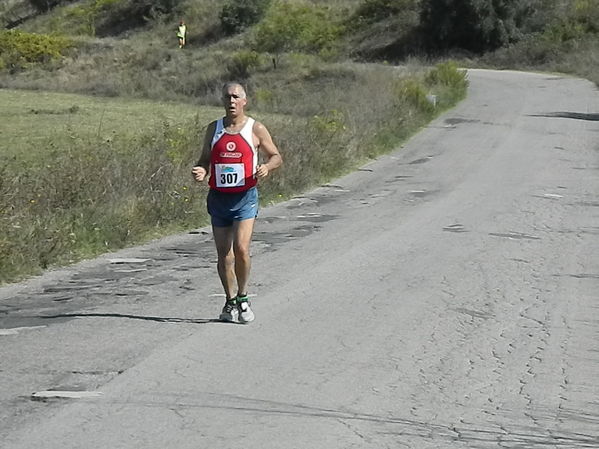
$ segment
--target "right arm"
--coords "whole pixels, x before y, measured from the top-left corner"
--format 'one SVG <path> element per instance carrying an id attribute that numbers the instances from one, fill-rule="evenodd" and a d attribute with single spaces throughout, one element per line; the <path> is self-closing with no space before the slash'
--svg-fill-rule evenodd
<path id="1" fill-rule="evenodd" d="M 216 122 L 213 122 L 208 125 L 204 138 L 201 155 L 197 163 L 192 169 L 192 174 L 194 178 L 197 182 L 203 182 L 208 173 L 210 165 L 211 147 L 211 142 L 216 126 Z"/>

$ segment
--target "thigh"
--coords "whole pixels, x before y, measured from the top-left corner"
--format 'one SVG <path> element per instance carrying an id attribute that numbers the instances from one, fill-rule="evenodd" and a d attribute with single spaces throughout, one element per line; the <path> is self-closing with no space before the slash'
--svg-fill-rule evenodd
<path id="1" fill-rule="evenodd" d="M 232 249 L 233 242 L 235 234 L 235 226 L 229 226 L 225 227 L 221 226 L 214 226 L 214 224 L 212 228 L 213 232 L 213 236 L 218 256 L 223 257 L 230 253 Z"/>
<path id="2" fill-rule="evenodd" d="M 246 220 L 235 221 L 233 226 L 234 232 L 233 242 L 236 248 L 248 250 L 251 242 L 255 220 L 255 218 L 244 219 Z"/>

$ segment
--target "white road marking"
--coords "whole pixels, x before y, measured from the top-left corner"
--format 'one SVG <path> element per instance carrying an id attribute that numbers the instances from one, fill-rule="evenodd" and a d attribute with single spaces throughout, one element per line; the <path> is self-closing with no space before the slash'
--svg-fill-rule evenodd
<path id="1" fill-rule="evenodd" d="M 24 331 L 38 329 L 48 327 L 46 326 L 34 326 L 32 327 L 22 327 L 6 329 L 0 329 L 0 336 L 7 336 L 16 335 Z"/>
<path id="2" fill-rule="evenodd" d="M 32 394 L 32 398 L 38 398 L 36 399 L 47 398 L 59 398 L 80 399 L 97 398 L 102 396 L 104 394 L 101 392 L 85 391 L 41 391 Z"/>

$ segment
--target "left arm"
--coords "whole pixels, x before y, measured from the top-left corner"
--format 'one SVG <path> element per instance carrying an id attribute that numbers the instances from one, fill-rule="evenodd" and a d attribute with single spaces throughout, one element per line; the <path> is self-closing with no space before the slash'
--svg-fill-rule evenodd
<path id="1" fill-rule="evenodd" d="M 266 156 L 267 160 L 264 164 L 258 165 L 256 173 L 257 177 L 262 178 L 266 177 L 270 171 L 275 169 L 281 166 L 283 161 L 278 149 L 274 143 L 270 134 L 264 125 L 259 122 L 255 122 L 253 129 L 256 145 L 262 153 Z"/>

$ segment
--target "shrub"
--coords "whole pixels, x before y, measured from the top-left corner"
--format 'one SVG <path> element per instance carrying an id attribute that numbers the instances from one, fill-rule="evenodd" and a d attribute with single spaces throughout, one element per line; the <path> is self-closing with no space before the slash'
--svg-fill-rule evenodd
<path id="1" fill-rule="evenodd" d="M 395 88 L 395 92 L 401 103 L 399 104 L 406 103 L 417 110 L 419 112 L 429 113 L 433 111 L 434 107 L 431 102 L 427 99 L 428 89 L 423 83 L 415 79 L 402 79 L 397 82 Z"/>
<path id="2" fill-rule="evenodd" d="M 559 43 L 582 39 L 588 34 L 595 34 L 599 33 L 599 4 L 586 0 L 576 0 L 560 15 L 556 17 L 546 26 L 542 35 L 543 40 Z"/>
<path id="3" fill-rule="evenodd" d="M 62 2 L 59 0 L 29 0 L 29 1 L 38 11 L 42 11 L 44 12 L 48 11 L 52 8 L 60 4 Z"/>
<path id="4" fill-rule="evenodd" d="M 232 54 L 227 66 L 228 75 L 229 79 L 234 79 L 243 80 L 249 78 L 252 70 L 260 67 L 263 63 L 263 58 L 261 54 L 253 51 L 242 50 Z"/>
<path id="5" fill-rule="evenodd" d="M 453 87 L 460 89 L 465 89 L 468 85 L 466 70 L 459 70 L 457 64 L 451 60 L 447 62 L 438 64 L 436 67 L 429 71 L 425 77 L 425 82 L 430 86 L 437 84 Z"/>
<path id="6" fill-rule="evenodd" d="M 73 46 L 73 42 L 65 37 L 40 34 L 27 33 L 16 30 L 0 31 L 0 68 L 15 70 L 26 68 L 33 64 L 42 64 L 57 60 L 63 57 L 67 49 Z"/>
<path id="7" fill-rule="evenodd" d="M 456 63 L 452 61 L 447 62 L 441 63 L 427 73 L 424 78 L 425 85 L 429 88 L 430 92 L 435 95 L 438 100 L 436 107 L 437 110 L 443 110 L 454 105 L 466 96 L 468 84 L 467 76 L 467 72 L 459 69 Z"/>
<path id="8" fill-rule="evenodd" d="M 220 16 L 220 20 L 221 26 L 225 34 L 232 35 L 241 32 L 246 28 L 259 22 L 270 4 L 270 0 L 228 0 L 223 4 Z"/>

